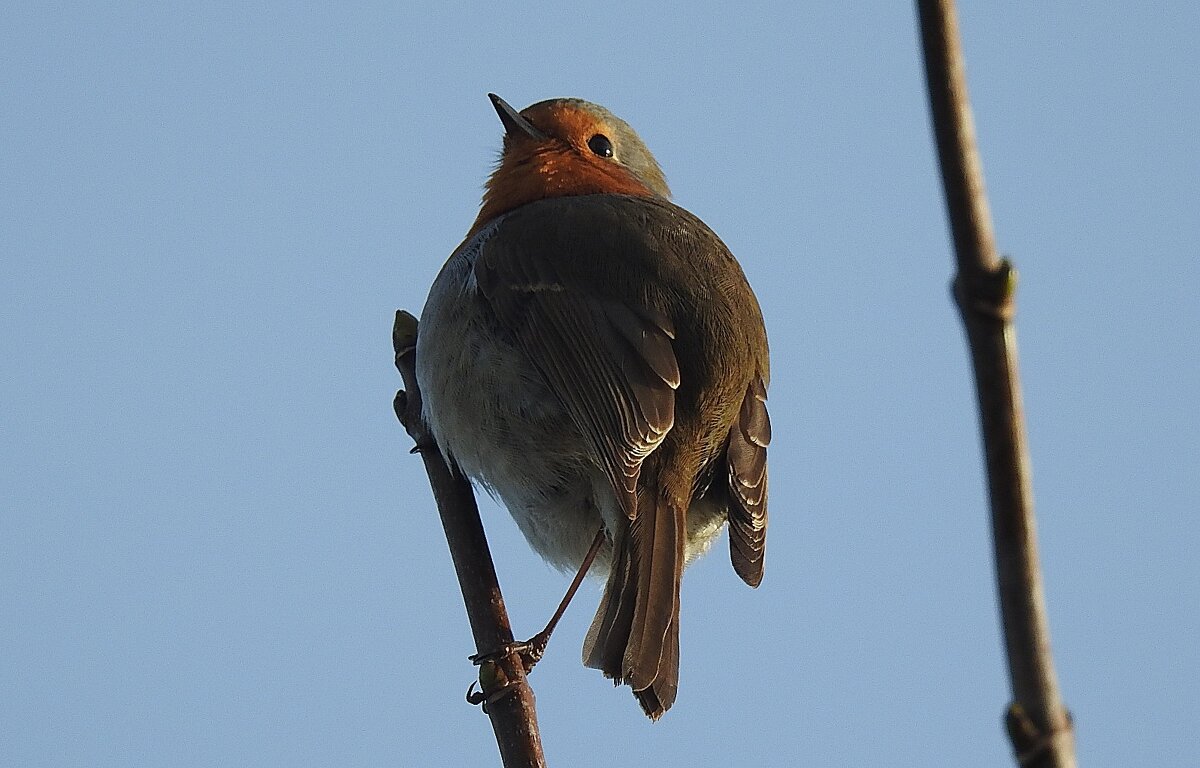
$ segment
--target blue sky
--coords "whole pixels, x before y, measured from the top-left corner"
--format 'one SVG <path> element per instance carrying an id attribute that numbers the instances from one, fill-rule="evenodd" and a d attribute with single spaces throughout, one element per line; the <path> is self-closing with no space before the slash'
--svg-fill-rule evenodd
<path id="1" fill-rule="evenodd" d="M 979 443 L 965 343 L 948 291 L 952 262 L 926 111 L 913 9 L 906 3 L 753 6 L 516 4 L 502 10 L 348 3 L 335 8 L 201 2 L 182 7 L 105 3 L 7 8 L 0 35 L 0 616 L 0 764 L 37 766 L 489 765 L 496 753 L 487 719 L 463 702 L 473 645 L 421 466 L 392 415 L 390 324 L 396 307 L 418 312 L 433 276 L 470 225 L 502 134 L 486 92 L 520 106 L 552 96 L 581 96 L 605 105 L 635 126 L 663 165 L 678 202 L 704 218 L 737 253 L 763 304 L 772 344 L 771 524 L 766 580 L 756 592 L 743 587 L 721 548 L 689 569 L 683 592 L 681 689 L 676 707 L 658 724 L 578 659 L 600 586 L 584 588 L 532 679 L 552 765 L 1013 765 L 999 722 L 1008 697 L 996 612 Z M 1200 378 L 1198 75 L 1194 41 L 1200 5 L 1180 2 L 1128 9 L 1069 4 L 964 2 L 960 7 L 973 102 L 998 240 L 1020 269 L 1018 330 L 1055 657 L 1085 766 L 1190 765 L 1200 713 L 1197 691 Z M 487 501 L 482 509 L 516 631 L 531 635 L 550 613 L 567 581 L 528 551 L 504 511 Z"/>

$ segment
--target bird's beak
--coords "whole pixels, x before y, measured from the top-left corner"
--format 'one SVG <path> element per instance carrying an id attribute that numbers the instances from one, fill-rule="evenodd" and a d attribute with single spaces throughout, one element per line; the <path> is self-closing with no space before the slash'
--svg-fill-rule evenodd
<path id="1" fill-rule="evenodd" d="M 488 94 L 506 130 L 507 135 L 514 138 L 521 136 L 544 141 L 547 137 L 501 98 L 495 94 Z"/>

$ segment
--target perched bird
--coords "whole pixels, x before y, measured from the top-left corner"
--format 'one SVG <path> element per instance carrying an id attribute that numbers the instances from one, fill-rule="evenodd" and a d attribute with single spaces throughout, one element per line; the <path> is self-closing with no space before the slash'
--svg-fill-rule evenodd
<path id="1" fill-rule="evenodd" d="M 766 451 L 771 430 L 765 403 L 769 372 L 767 339 L 758 303 L 732 253 L 700 219 L 670 202 L 670 191 L 656 161 L 630 126 L 603 107 L 578 99 L 543 100 L 518 113 L 499 97 L 489 95 L 506 131 L 501 159 L 486 185 L 479 216 L 434 282 L 421 317 L 416 362 L 425 419 L 447 459 L 502 499 L 532 547 L 552 564 L 565 569 L 608 569 L 606 589 L 584 646 L 584 663 L 631 687 L 647 716 L 657 720 L 676 699 L 679 656 L 679 594 L 683 566 L 708 548 L 728 520 L 732 567 L 750 587 L 762 579 L 767 515 Z"/>

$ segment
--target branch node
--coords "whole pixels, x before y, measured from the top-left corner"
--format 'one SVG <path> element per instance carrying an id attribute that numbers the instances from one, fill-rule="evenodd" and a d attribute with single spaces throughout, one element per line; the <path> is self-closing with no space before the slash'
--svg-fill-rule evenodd
<path id="1" fill-rule="evenodd" d="M 1035 764 L 1053 748 L 1055 740 L 1060 734 L 1070 734 L 1073 730 L 1073 720 L 1069 712 L 1066 713 L 1066 726 L 1043 730 L 1032 718 L 1021 704 L 1014 702 L 1008 708 L 1005 714 L 1005 727 L 1013 747 L 1018 764 L 1022 766 Z"/>
<path id="2" fill-rule="evenodd" d="M 964 315 L 969 314 L 1003 323 L 1010 322 L 1015 314 L 1015 302 L 1018 274 L 1010 259 L 1003 258 L 995 269 L 965 272 L 960 270 L 952 284 L 952 292 L 956 301 Z"/>
<path id="3" fill-rule="evenodd" d="M 407 393 L 403 390 L 398 390 L 394 398 L 393 404 L 395 413 L 401 424 L 407 428 L 406 420 L 408 404 Z"/>
<path id="4" fill-rule="evenodd" d="M 397 310 L 393 328 L 393 345 L 397 360 L 409 352 L 415 352 L 418 324 L 416 317 L 404 310 Z"/>
<path id="5" fill-rule="evenodd" d="M 429 430 L 422 417 L 422 404 L 420 392 L 415 375 L 416 342 L 418 329 L 418 321 L 413 315 L 403 310 L 397 310 L 393 328 L 393 344 L 395 355 L 395 366 L 401 374 L 407 389 L 398 391 L 393 402 L 395 414 L 410 436 L 414 439 L 415 445 L 411 453 L 423 453 L 435 445 Z"/>

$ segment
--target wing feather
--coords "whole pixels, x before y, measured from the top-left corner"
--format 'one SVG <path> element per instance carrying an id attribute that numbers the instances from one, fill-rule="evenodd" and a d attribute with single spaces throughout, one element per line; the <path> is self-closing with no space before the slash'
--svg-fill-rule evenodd
<path id="1" fill-rule="evenodd" d="M 575 425 L 587 438 L 630 520 L 636 517 L 636 495 L 642 460 L 658 447 L 675 422 L 675 391 L 681 378 L 672 343 L 674 330 L 668 319 L 654 309 L 600 297 L 572 283 L 572 275 L 554 255 L 505 243 L 503 227 L 484 247 L 474 267 L 478 288 L 494 311 L 501 326 L 516 340 L 567 408 Z"/>
<path id="2" fill-rule="evenodd" d="M 766 450 L 771 438 L 770 420 L 766 405 L 766 388 L 761 376 L 756 376 L 751 382 L 742 401 L 738 419 L 730 431 L 727 457 L 730 504 L 729 508 L 731 561 L 736 572 L 749 586 L 757 586 L 763 577 L 767 519 L 767 471 Z"/>

